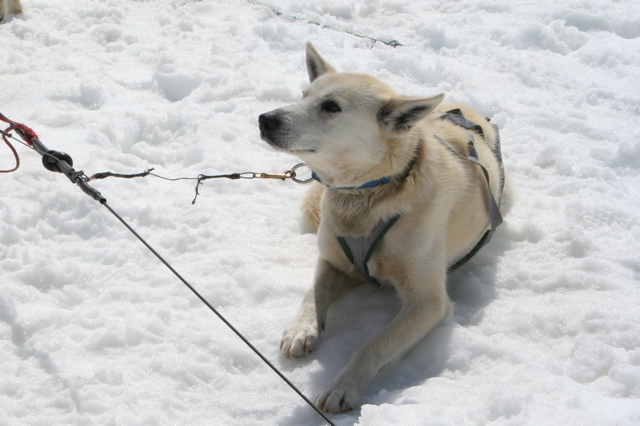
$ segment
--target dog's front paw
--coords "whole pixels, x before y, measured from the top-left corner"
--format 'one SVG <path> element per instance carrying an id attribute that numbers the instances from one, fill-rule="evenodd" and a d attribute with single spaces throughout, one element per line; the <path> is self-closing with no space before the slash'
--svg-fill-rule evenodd
<path id="1" fill-rule="evenodd" d="M 353 380 L 344 379 L 339 376 L 332 380 L 329 384 L 322 389 L 315 401 L 316 406 L 323 411 L 331 413 L 341 413 L 349 411 L 355 408 L 359 403 L 362 391 L 360 386 Z"/>
<path id="2" fill-rule="evenodd" d="M 320 335 L 319 334 L 319 329 L 315 321 L 310 321 L 309 323 L 299 322 L 293 323 L 284 333 L 280 345 L 280 349 L 283 355 L 288 358 L 297 358 L 307 356 L 318 347 Z"/>

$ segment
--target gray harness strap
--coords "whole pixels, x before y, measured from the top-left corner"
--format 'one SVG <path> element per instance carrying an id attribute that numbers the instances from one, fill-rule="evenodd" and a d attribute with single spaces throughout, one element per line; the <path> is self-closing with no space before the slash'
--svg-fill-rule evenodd
<path id="1" fill-rule="evenodd" d="M 494 124 L 490 123 L 494 130 L 496 135 L 495 149 L 492 150 L 499 164 L 500 179 L 499 192 L 497 201 L 491 190 L 489 173 L 484 166 L 480 163 L 473 133 L 467 132 L 471 149 L 467 157 L 461 154 L 436 135 L 435 137 L 446 147 L 461 158 L 472 162 L 480 166 L 487 182 L 488 194 L 488 204 L 490 227 L 470 252 L 448 267 L 448 272 L 452 272 L 473 257 L 482 247 L 488 243 L 503 219 L 499 210 L 504 184 L 504 171 L 500 147 L 500 140 L 498 127 Z M 365 278 L 374 283 L 378 283 L 376 279 L 369 274 L 367 264 L 377 245 L 389 229 L 401 217 L 398 215 L 382 221 L 376 225 L 368 235 L 362 237 L 342 236 L 337 237 L 339 243 L 348 259 Z M 466 129 L 476 131 L 484 137 L 484 133 L 481 126 L 466 119 L 459 108 L 448 112 L 439 118 L 449 120 Z"/>
<path id="2" fill-rule="evenodd" d="M 496 138 L 495 148 L 492 149 L 498 163 L 500 180 L 497 200 L 492 191 L 490 185 L 490 178 L 487 169 L 480 163 L 478 153 L 475 144 L 475 137 L 471 132 L 467 132 L 467 136 L 471 145 L 471 149 L 467 157 L 464 156 L 449 146 L 449 145 L 436 135 L 435 137 L 452 152 L 464 159 L 472 162 L 480 166 L 487 182 L 488 196 L 488 203 L 490 226 L 489 228 L 470 252 L 448 267 L 448 272 L 451 272 L 458 268 L 469 260 L 485 245 L 490 241 L 497 228 L 503 221 L 499 208 L 501 202 L 504 185 L 504 168 L 501 154 L 499 130 L 495 124 L 490 123 L 495 132 Z M 439 118 L 449 120 L 467 129 L 476 131 L 484 137 L 484 133 L 481 126 L 466 119 L 460 110 L 456 109 L 448 112 Z"/>
<path id="3" fill-rule="evenodd" d="M 377 245 L 388 230 L 400 217 L 400 214 L 389 219 L 379 222 L 368 235 L 361 237 L 344 236 L 338 237 L 338 241 L 347 257 L 360 273 L 370 281 L 376 283 L 378 282 L 369 274 L 367 263 Z"/>

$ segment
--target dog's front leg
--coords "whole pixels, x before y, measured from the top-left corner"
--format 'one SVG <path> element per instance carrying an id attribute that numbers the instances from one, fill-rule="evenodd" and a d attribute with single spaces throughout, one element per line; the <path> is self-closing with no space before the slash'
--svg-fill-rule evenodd
<path id="1" fill-rule="evenodd" d="M 412 287 L 408 289 L 397 288 L 402 302 L 402 307 L 399 313 L 386 329 L 354 354 L 350 361 L 330 383 L 322 389 L 315 402 L 316 406 L 327 412 L 337 413 L 351 410 L 358 405 L 362 393 L 382 366 L 396 358 L 401 356 L 412 347 L 443 319 L 450 311 L 450 302 L 446 294 L 444 275 L 437 282 L 435 287 L 420 288 Z"/>
<path id="2" fill-rule="evenodd" d="M 314 285 L 306 294 L 295 318 L 285 331 L 280 346 L 281 353 L 288 358 L 294 358 L 306 356 L 318 347 L 320 335 L 325 326 L 328 307 L 343 294 L 357 283 L 338 270 L 325 260 L 319 258 Z"/>

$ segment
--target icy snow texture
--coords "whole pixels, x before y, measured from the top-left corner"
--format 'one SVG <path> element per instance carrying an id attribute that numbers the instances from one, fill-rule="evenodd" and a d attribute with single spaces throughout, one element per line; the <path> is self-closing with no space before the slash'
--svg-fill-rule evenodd
<path id="1" fill-rule="evenodd" d="M 394 366 L 384 369 L 364 395 L 362 409 L 331 418 L 339 425 L 566 424 L 640 424 L 640 3 L 636 1 L 574 0 L 564 2 L 356 0 L 345 1 L 23 0 L 25 14 L 7 17 L 0 25 L 0 112 L 35 129 L 47 146 L 72 154 L 77 167 L 91 173 L 107 170 L 126 173 L 153 167 L 163 175 L 180 176 L 246 171 L 281 172 L 295 164 L 297 159 L 269 150 L 258 138 L 257 115 L 296 100 L 307 82 L 302 49 L 309 40 L 337 69 L 374 74 L 406 94 L 424 96 L 445 92 L 449 100 L 468 102 L 501 126 L 505 163 L 514 178 L 518 200 L 494 240 L 473 261 L 450 277 L 450 295 L 456 302 L 455 313 Z M 322 424 L 321 420 L 106 211 L 59 175 L 44 171 L 37 155 L 19 146 L 23 164 L 18 172 L 0 176 L 0 361 L 0 424 Z M 399 306 L 393 292 L 364 287 L 347 296 L 333 312 L 321 348 L 306 360 L 287 361 L 278 354 L 279 337 L 312 280 L 316 253 L 315 236 L 302 230 L 298 206 L 305 187 L 276 181 L 207 181 L 193 207 L 193 182 L 172 183 L 148 178 L 95 182 L 111 204 L 311 398 L 347 362 L 351 354 L 391 319 Z M 396 49 L 344 31 L 404 44 Z M 11 167 L 11 154 L 1 147 L 0 168 Z"/>

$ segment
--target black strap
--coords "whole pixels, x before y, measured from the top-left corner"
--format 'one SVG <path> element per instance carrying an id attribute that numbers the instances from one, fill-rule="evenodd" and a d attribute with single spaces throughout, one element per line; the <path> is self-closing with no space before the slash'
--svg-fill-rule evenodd
<path id="1" fill-rule="evenodd" d="M 455 109 L 448 111 L 443 115 L 438 118 L 441 119 L 446 119 L 466 129 L 475 131 L 479 134 L 484 138 L 484 131 L 481 125 L 470 121 L 465 118 L 464 115 L 460 109 Z"/>

